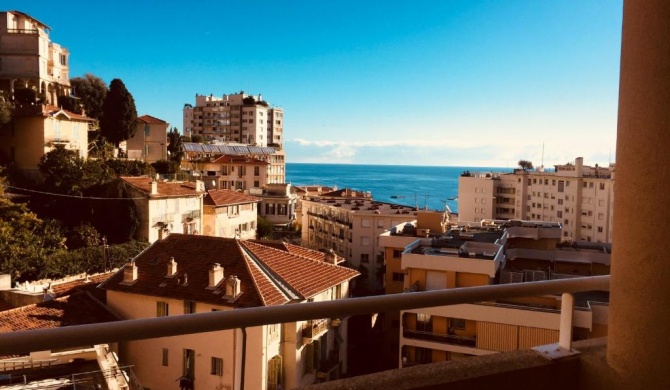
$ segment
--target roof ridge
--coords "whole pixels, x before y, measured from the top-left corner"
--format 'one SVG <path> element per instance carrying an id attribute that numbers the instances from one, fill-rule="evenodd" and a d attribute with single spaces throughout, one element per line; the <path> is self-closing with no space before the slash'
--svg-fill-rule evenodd
<path id="1" fill-rule="evenodd" d="M 298 292 L 294 286 L 293 286 L 276 272 L 273 268 L 255 254 L 252 248 L 247 245 L 251 241 L 241 241 L 240 239 L 239 243 L 250 252 L 254 256 L 248 255 L 256 261 L 262 263 L 263 267 L 258 266 L 264 274 L 271 272 L 273 276 L 268 275 L 268 279 L 275 285 L 277 289 L 281 291 L 283 295 L 287 296 L 288 300 L 292 299 L 282 290 L 289 290 L 294 295 L 300 297 L 305 298 L 302 294 Z M 268 246 L 257 244 L 254 245 L 259 245 L 264 248 L 275 249 Z M 274 279 L 275 279 L 281 282 L 281 286 L 276 283 Z M 279 252 L 291 255 L 287 252 L 281 251 Z"/>

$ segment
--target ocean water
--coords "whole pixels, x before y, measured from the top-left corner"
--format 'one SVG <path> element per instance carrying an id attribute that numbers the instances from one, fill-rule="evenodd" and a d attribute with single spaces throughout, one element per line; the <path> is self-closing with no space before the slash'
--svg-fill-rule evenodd
<path id="1" fill-rule="evenodd" d="M 512 170 L 503 168 L 479 167 L 411 166 L 370 165 L 286 163 L 286 180 L 296 186 L 307 185 L 315 185 L 336 186 L 340 189 L 347 188 L 363 191 L 370 191 L 375 200 L 395 203 L 435 210 L 444 210 L 445 204 L 454 212 L 458 212 L 458 201 L 454 198 L 458 197 L 458 178 L 463 171 L 480 172 L 506 172 Z"/>

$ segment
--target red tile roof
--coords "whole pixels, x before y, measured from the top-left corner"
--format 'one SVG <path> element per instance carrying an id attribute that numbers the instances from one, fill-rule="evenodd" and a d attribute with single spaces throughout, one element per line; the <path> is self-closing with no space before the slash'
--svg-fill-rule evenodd
<path id="1" fill-rule="evenodd" d="M 222 206 L 238 204 L 245 203 L 258 202 L 262 199 L 239 192 L 227 189 L 220 189 L 218 190 L 208 190 L 208 193 L 205 197 L 204 201 L 206 205 Z"/>
<path id="2" fill-rule="evenodd" d="M 115 273 L 113 272 L 103 273 L 79 278 L 65 282 L 56 283 L 51 285 L 50 290 L 53 296 L 59 297 L 72 294 L 77 291 L 85 290 L 95 295 L 100 290 L 95 287 L 105 281 Z M 103 296 L 95 296 L 99 299 L 104 298 Z"/>
<path id="3" fill-rule="evenodd" d="M 297 293 L 303 298 L 308 298 L 336 285 L 356 277 L 359 273 L 351 269 L 321 261 L 311 257 L 305 257 L 250 241 L 240 241 L 241 245 L 253 253 L 256 258 L 261 261 Z"/>
<path id="4" fill-rule="evenodd" d="M 185 182 L 167 182 L 157 181 L 157 195 L 151 195 L 151 185 L 152 179 L 145 177 L 121 177 L 121 180 L 144 193 L 145 195 L 153 197 L 179 197 L 198 196 L 204 193 L 195 190 L 195 183 Z"/>
<path id="5" fill-rule="evenodd" d="M 264 165 L 271 165 L 267 162 L 254 158 L 243 155 L 219 155 L 213 159 L 212 163 L 217 164 L 222 164 L 226 163 L 231 164 L 243 164 Z"/>
<path id="6" fill-rule="evenodd" d="M 137 118 L 138 122 L 149 124 L 168 124 L 167 122 L 158 118 L 148 115 L 144 115 Z"/>
<path id="7" fill-rule="evenodd" d="M 61 112 L 63 113 L 73 120 L 92 121 L 92 119 L 84 115 L 82 115 L 66 110 L 60 108 L 55 106 L 47 105 L 43 105 L 43 114 L 46 116 L 54 116 Z"/>
<path id="8" fill-rule="evenodd" d="M 284 304 L 295 298 L 306 298 L 359 275 L 356 271 L 290 253 L 286 250 L 280 250 L 262 244 L 240 241 L 234 239 L 194 235 L 172 234 L 165 239 L 156 242 L 134 259 L 138 270 L 138 279 L 131 285 L 120 284 L 124 278 L 122 269 L 100 286 L 105 289 L 129 293 L 201 302 L 224 306 L 232 306 L 238 308 Z M 220 283 L 216 289 L 208 289 L 209 277 L 209 270 L 214 263 L 220 264 L 224 269 L 224 279 L 233 274 L 240 280 L 242 293 L 231 303 L 225 296 L 225 282 Z M 177 275 L 166 278 L 168 262 L 172 256 L 177 263 Z M 188 284 L 183 286 L 184 274 L 188 275 Z"/>
<path id="9" fill-rule="evenodd" d="M 53 328 L 67 326 L 116 321 L 118 318 L 108 311 L 105 306 L 83 291 L 69 296 L 0 312 L 0 333 L 38 329 Z"/>
<path id="10" fill-rule="evenodd" d="M 360 191 L 346 188 L 344 189 L 336 190 L 329 192 L 325 192 L 320 195 L 322 197 L 332 197 L 353 198 L 364 198 L 371 199 L 371 196 L 365 191 Z"/>

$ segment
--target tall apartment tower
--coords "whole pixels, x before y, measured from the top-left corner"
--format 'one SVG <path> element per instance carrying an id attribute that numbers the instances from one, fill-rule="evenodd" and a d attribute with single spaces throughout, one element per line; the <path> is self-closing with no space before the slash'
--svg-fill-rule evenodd
<path id="1" fill-rule="evenodd" d="M 479 222 L 485 219 L 517 219 L 535 221 L 557 222 L 563 225 L 563 240 L 589 241 L 607 243 L 611 242 L 612 232 L 612 216 L 614 192 L 614 165 L 604 168 L 583 165 L 583 158 L 579 157 L 572 163 L 554 166 L 554 171 L 529 171 L 517 169 L 512 173 L 478 173 L 464 172 L 459 179 L 459 221 Z"/>
<path id="2" fill-rule="evenodd" d="M 225 95 L 221 97 L 210 95 L 196 95 L 196 105 L 185 104 L 183 111 L 183 123 L 184 135 L 188 136 L 199 135 L 211 141 L 233 142 L 259 146 L 281 146 L 283 142 L 283 110 L 279 108 L 272 108 L 262 99 L 262 95 L 249 95 L 243 92 L 235 94 Z"/>
<path id="3" fill-rule="evenodd" d="M 67 49 L 51 41 L 49 37 L 50 28 L 27 14 L 17 11 L 0 12 L 0 89 L 7 95 L 13 95 L 16 89 L 28 88 L 36 91 L 38 96 L 46 103 L 57 106 L 57 96 L 70 95 L 69 66 L 69 53 Z"/>

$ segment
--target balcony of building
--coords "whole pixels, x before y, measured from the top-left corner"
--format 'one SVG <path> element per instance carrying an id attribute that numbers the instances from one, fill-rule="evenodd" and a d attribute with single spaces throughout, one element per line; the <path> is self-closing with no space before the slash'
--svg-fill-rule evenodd
<path id="1" fill-rule="evenodd" d="M 330 321 L 329 319 L 316 319 L 314 320 L 308 320 L 305 324 L 302 330 L 302 335 L 305 340 L 306 338 L 309 343 L 311 340 L 318 339 L 328 331 L 328 325 Z"/>

